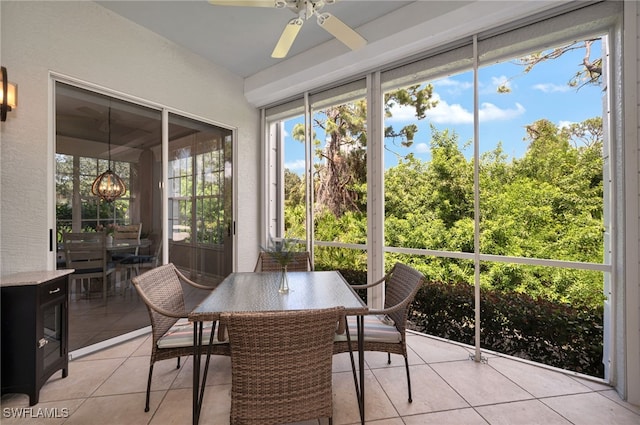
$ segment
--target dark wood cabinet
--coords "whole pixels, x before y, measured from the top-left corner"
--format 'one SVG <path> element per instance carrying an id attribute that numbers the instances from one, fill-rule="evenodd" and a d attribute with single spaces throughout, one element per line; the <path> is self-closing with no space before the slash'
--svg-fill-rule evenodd
<path id="1" fill-rule="evenodd" d="M 2 278 L 1 285 L 1 372 L 0 378 L 2 393 L 23 393 L 28 395 L 30 407 L 38 403 L 40 389 L 55 372 L 62 370 L 62 378 L 68 375 L 68 316 L 69 282 L 68 275 L 74 270 L 60 270 L 58 271 L 21 273 Z"/>

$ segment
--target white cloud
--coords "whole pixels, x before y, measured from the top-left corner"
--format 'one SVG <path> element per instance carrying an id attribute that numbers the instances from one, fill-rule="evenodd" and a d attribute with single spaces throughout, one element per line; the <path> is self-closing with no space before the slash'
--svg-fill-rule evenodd
<path id="1" fill-rule="evenodd" d="M 433 108 L 428 110 L 426 113 L 427 118 L 436 123 L 443 124 L 465 124 L 473 122 L 473 113 L 465 109 L 459 104 L 449 104 L 445 101 L 439 100 L 438 104 Z"/>
<path id="2" fill-rule="evenodd" d="M 433 99 L 438 101 L 436 106 L 426 111 L 426 117 L 433 122 L 439 124 L 471 124 L 473 121 L 473 112 L 466 109 L 460 104 L 450 104 L 440 98 L 438 94 L 434 92 Z M 484 122 L 504 120 L 512 119 L 525 113 L 525 109 L 520 103 L 516 103 L 514 108 L 510 109 L 502 109 L 491 103 L 481 103 L 479 114 L 480 121 Z M 386 120 L 390 123 L 399 122 L 407 122 L 416 121 L 415 116 L 415 112 L 409 107 L 402 107 L 396 106 L 391 110 L 392 118 Z"/>
<path id="3" fill-rule="evenodd" d="M 512 91 L 517 88 L 517 84 L 513 84 L 513 80 L 508 77 L 504 75 L 494 76 L 490 77 L 490 82 L 479 81 L 479 95 L 494 95 L 499 94 L 505 97 L 506 93 L 499 93 L 497 89 L 501 86 L 505 87 Z"/>
<path id="4" fill-rule="evenodd" d="M 443 79 L 433 81 L 433 84 L 439 86 L 460 86 L 464 83 L 448 78 L 441 78 Z"/>
<path id="5" fill-rule="evenodd" d="M 428 144 L 424 143 L 418 143 L 416 144 L 415 145 L 415 152 L 419 154 L 428 153 L 430 152 L 430 149 Z"/>
<path id="6" fill-rule="evenodd" d="M 551 93 L 566 92 L 572 89 L 569 85 L 560 85 L 552 83 L 539 83 L 541 84 L 536 84 L 532 86 L 533 89 L 541 91 L 544 93 Z"/>
<path id="7" fill-rule="evenodd" d="M 562 129 L 563 128 L 567 128 L 571 126 L 571 125 L 575 123 L 576 122 L 568 121 L 559 121 L 558 124 L 558 128 Z"/>
<path id="8" fill-rule="evenodd" d="M 290 170 L 291 171 L 304 171 L 305 164 L 305 160 L 304 159 L 300 159 L 292 162 L 287 162 L 284 164 L 286 168 Z"/>
<path id="9" fill-rule="evenodd" d="M 459 81 L 454 80 L 449 78 L 442 78 L 444 79 L 434 81 L 433 84 L 434 87 L 439 89 L 446 86 L 446 92 L 453 95 L 458 95 L 465 91 L 473 88 L 473 82 Z"/>
<path id="10" fill-rule="evenodd" d="M 514 109 L 501 109 L 493 104 L 489 103 L 482 103 L 480 107 L 479 116 L 480 121 L 485 122 L 491 121 L 508 120 L 524 114 L 526 110 L 521 104 L 516 102 Z"/>
<path id="11" fill-rule="evenodd" d="M 385 122 L 386 121 L 390 123 L 395 122 L 403 122 L 412 121 L 416 120 L 415 114 L 415 110 L 411 107 L 405 106 L 394 105 L 391 109 L 392 116 L 389 118 L 385 118 Z"/>
<path id="12" fill-rule="evenodd" d="M 502 75 L 498 77 L 491 77 L 491 81 L 492 89 L 496 90 L 497 92 L 497 88 L 501 86 L 505 86 L 506 88 L 511 89 L 511 82 L 508 77 Z"/>

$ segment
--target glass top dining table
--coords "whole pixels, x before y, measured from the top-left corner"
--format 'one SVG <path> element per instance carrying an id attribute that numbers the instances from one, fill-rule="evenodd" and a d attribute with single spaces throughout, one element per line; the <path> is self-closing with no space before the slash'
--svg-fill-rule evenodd
<path id="1" fill-rule="evenodd" d="M 280 272 L 254 272 L 232 273 L 208 296 L 190 313 L 189 318 L 193 321 L 209 321 L 218 320 L 221 313 L 240 312 L 253 312 L 320 309 L 340 306 L 345 308 L 347 315 L 365 314 L 367 310 L 366 306 L 338 271 L 316 271 L 312 272 L 287 272 L 289 287 L 288 293 L 279 293 Z"/>
<path id="2" fill-rule="evenodd" d="M 193 423 L 198 424 L 201 400 L 200 386 L 205 386 L 206 375 L 200 384 L 200 355 L 204 354 L 202 343 L 199 339 L 202 322 L 219 320 L 222 313 L 309 310 L 337 307 L 344 307 L 346 315 L 354 315 L 358 317 L 358 326 L 359 380 L 357 379 L 354 363 L 352 363 L 362 424 L 364 424 L 364 361 L 362 347 L 362 316 L 367 313 L 368 308 L 338 271 L 313 271 L 311 272 L 287 272 L 289 287 L 287 294 L 278 292 L 281 272 L 240 272 L 229 274 L 189 315 L 189 320 L 200 326 L 194 326 L 194 358 Z"/>

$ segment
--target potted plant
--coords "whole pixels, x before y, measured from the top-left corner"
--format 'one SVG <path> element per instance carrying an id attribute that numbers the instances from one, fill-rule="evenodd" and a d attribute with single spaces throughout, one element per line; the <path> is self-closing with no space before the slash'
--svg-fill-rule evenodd
<path id="1" fill-rule="evenodd" d="M 100 232 L 104 232 L 106 236 L 106 241 L 107 245 L 109 245 L 113 243 L 113 234 L 115 233 L 117 226 L 115 223 L 111 223 L 106 225 L 99 224 L 96 229 L 96 231 Z"/>
<path id="2" fill-rule="evenodd" d="M 268 247 L 261 247 L 262 251 L 271 257 L 280 265 L 282 270 L 280 279 L 279 290 L 280 293 L 287 293 L 289 290 L 287 272 L 287 267 L 294 257 L 295 253 L 300 251 L 301 242 L 297 239 L 291 239 L 285 238 L 277 240 L 270 237 Z"/>

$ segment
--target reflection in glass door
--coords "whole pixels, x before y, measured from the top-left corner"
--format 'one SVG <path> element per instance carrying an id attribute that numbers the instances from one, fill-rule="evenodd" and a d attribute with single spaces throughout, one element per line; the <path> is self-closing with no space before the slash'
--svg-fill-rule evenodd
<path id="1" fill-rule="evenodd" d="M 231 244 L 233 232 L 232 209 L 232 130 L 170 114 L 169 119 L 169 148 L 168 191 L 169 260 L 196 281 L 218 283 L 232 271 L 232 255 Z"/>
<path id="2" fill-rule="evenodd" d="M 66 232 L 97 232 L 123 225 L 141 224 L 139 255 L 160 255 L 163 222 L 160 184 L 162 180 L 162 140 L 161 111 L 61 82 L 55 84 L 56 161 L 56 227 L 58 254 L 57 268 L 66 268 L 62 235 Z M 108 295 L 106 300 L 94 292 L 100 291 L 103 283 L 94 278 L 90 285 L 71 285 L 69 309 L 69 348 L 71 352 L 150 325 L 144 304 L 140 302 L 128 278 L 128 274 L 118 269 L 108 277 Z M 98 175 L 104 172 L 111 167 L 124 181 L 127 189 L 125 194 L 112 202 L 103 201 L 91 193 L 91 185 Z M 142 272 L 156 264 L 156 261 L 141 265 L 134 271 Z M 113 259 L 107 253 L 108 262 Z"/>

